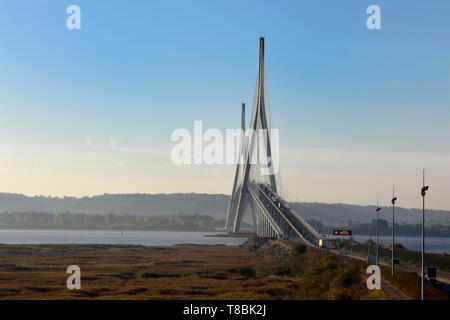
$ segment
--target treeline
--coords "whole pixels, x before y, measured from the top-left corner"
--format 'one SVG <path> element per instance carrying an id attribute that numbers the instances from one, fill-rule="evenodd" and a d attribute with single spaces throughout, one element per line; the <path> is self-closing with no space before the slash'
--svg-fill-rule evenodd
<path id="1" fill-rule="evenodd" d="M 95 214 L 73 213 L 59 213 L 55 214 L 43 212 L 16 212 L 12 213 L 0 213 L 0 229 L 89 229 L 122 230 L 153 230 L 208 231 L 223 228 L 226 221 L 211 217 L 207 215 L 193 214 L 187 215 L 182 213 L 170 215 L 152 215 L 154 216 L 127 214 Z"/>
<path id="2" fill-rule="evenodd" d="M 332 234 L 333 229 L 350 229 L 354 235 L 366 235 L 375 234 L 377 229 L 377 221 L 373 220 L 368 223 L 364 223 L 349 221 L 342 226 L 336 228 L 332 226 L 326 226 L 320 222 L 315 220 L 307 220 L 320 233 Z M 421 236 L 422 230 L 421 224 L 399 224 L 395 223 L 395 232 L 397 236 Z M 438 224 L 436 225 L 432 225 L 426 226 L 426 235 L 429 237 L 450 237 L 450 226 Z M 392 234 L 392 224 L 385 220 L 380 218 L 379 225 L 380 235 L 384 236 L 388 236 Z"/>

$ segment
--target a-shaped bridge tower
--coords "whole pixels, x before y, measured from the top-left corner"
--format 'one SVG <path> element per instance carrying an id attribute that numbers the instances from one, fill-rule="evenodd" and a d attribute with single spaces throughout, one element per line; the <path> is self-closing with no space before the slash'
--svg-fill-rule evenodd
<path id="1" fill-rule="evenodd" d="M 258 66 L 255 96 L 249 129 L 244 135 L 245 127 L 245 104 L 242 105 L 241 120 L 242 131 L 240 156 L 243 161 L 238 163 L 235 174 L 232 192 L 229 204 L 225 230 L 230 233 L 239 233 L 242 220 L 245 212 L 250 209 L 256 233 L 260 237 L 269 238 L 298 239 L 308 244 L 319 245 L 321 236 L 277 193 L 278 178 L 275 163 L 278 159 L 278 155 L 274 151 L 274 142 L 272 138 L 270 124 L 270 114 L 265 92 L 264 57 L 264 38 L 259 38 Z M 260 162 L 264 159 L 264 174 L 261 174 L 262 170 Z"/>

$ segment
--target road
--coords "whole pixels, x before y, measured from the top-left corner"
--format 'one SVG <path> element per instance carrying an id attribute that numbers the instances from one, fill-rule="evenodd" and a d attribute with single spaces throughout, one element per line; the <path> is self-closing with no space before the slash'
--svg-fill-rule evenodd
<path id="1" fill-rule="evenodd" d="M 450 285 L 450 274 L 446 272 L 438 270 L 437 271 L 437 281 L 440 282 Z M 416 272 L 420 277 L 421 275 L 421 268 L 414 266 L 402 264 L 400 264 L 399 267 L 404 270 L 409 270 L 407 271 Z M 389 264 L 383 263 L 383 265 L 387 265 L 390 266 Z"/>
<path id="2" fill-rule="evenodd" d="M 437 280 L 440 282 L 445 284 L 450 285 L 450 273 L 441 270 L 437 270 Z M 400 264 L 395 266 L 397 267 L 395 268 L 400 268 L 400 269 L 408 271 L 417 273 L 417 275 L 421 276 L 421 269 L 422 268 L 407 264 Z M 367 257 L 364 255 L 365 256 L 355 254 L 355 252 L 354 251 L 352 256 L 347 252 L 343 251 L 339 252 L 339 250 L 335 249 L 336 252 L 343 255 L 361 260 L 367 261 Z M 382 265 L 390 268 L 391 264 L 388 262 L 380 261 L 380 265 Z"/>
<path id="3" fill-rule="evenodd" d="M 382 278 L 381 285 L 381 289 L 393 300 L 411 300 L 411 299 L 398 289 L 391 284 L 390 282 L 385 279 Z"/>
<path id="4" fill-rule="evenodd" d="M 411 299 L 394 286 L 388 281 L 382 277 L 381 282 L 381 290 L 385 293 L 393 300 L 409 300 Z M 328 252 L 331 252 L 337 255 L 340 255 L 359 260 L 366 262 L 367 261 L 365 258 L 358 256 L 344 254 L 340 252 L 337 250 L 330 250 L 329 248 Z M 366 274 L 365 270 L 362 270 L 362 273 Z"/>

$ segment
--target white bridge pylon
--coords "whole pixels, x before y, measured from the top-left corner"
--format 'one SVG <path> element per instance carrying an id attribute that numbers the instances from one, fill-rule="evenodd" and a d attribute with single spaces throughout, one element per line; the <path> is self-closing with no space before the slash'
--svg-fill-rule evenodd
<path id="1" fill-rule="evenodd" d="M 252 131 L 248 140 L 245 134 L 245 104 L 242 104 L 241 117 L 241 146 L 240 154 L 244 161 L 238 161 L 234 178 L 233 187 L 228 208 L 226 224 L 225 228 L 228 233 L 239 233 L 242 220 L 247 208 L 251 210 L 254 228 L 258 237 L 269 238 L 298 239 L 309 245 L 320 245 L 321 236 L 277 193 L 277 183 L 276 174 L 273 170 L 273 146 L 270 133 L 270 116 L 265 94 L 264 57 L 264 38 L 259 38 L 259 45 L 258 64 L 256 88 L 249 130 Z M 271 168 L 261 176 L 258 162 L 261 158 L 271 161 Z"/>
<path id="2" fill-rule="evenodd" d="M 251 162 L 252 156 L 259 161 L 260 157 L 259 153 L 264 151 L 264 158 L 268 159 L 272 159 L 272 155 L 268 117 L 266 109 L 264 73 L 264 38 L 260 37 L 259 42 L 258 67 L 257 76 L 256 89 L 250 126 L 251 132 L 248 143 L 244 134 L 241 135 L 241 151 L 245 161 L 242 165 L 239 160 L 236 170 L 231 197 L 228 209 L 226 224 L 226 231 L 235 233 L 239 232 L 243 216 L 248 206 L 250 206 L 254 226 L 256 230 L 261 229 L 268 233 L 272 234 L 269 227 L 269 223 L 262 221 L 257 213 L 258 209 L 255 206 L 255 202 L 249 189 L 249 185 L 251 180 L 252 166 L 256 166 Z M 276 193 L 277 187 L 275 174 L 268 174 L 268 184 Z M 245 104 L 242 104 L 241 119 L 242 134 L 245 132 Z M 260 144 L 258 144 L 257 138 L 262 139 L 265 143 L 263 151 L 260 150 Z M 262 133 L 264 137 L 255 134 L 257 131 Z M 253 154 L 254 149 L 258 154 Z"/>

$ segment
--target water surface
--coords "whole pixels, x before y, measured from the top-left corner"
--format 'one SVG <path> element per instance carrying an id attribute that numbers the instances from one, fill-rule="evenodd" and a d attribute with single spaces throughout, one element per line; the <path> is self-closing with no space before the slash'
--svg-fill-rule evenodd
<path id="1" fill-rule="evenodd" d="M 126 244 L 131 245 L 164 246 L 184 243 L 213 245 L 215 244 L 238 245 L 245 241 L 245 238 L 220 237 L 207 237 L 218 233 L 216 232 L 198 232 L 176 231 L 127 231 L 105 230 L 0 230 L 0 243 L 9 244 Z"/>

